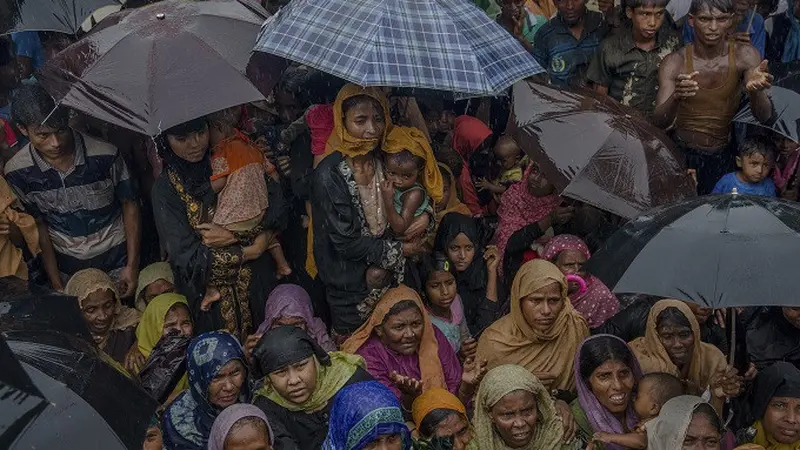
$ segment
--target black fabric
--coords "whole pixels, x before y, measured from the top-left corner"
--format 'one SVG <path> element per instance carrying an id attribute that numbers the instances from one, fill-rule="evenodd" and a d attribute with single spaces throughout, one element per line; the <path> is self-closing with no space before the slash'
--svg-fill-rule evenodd
<path id="1" fill-rule="evenodd" d="M 730 149 L 730 144 L 723 148 L 715 152 L 708 152 L 701 149 L 695 149 L 690 147 L 677 138 L 675 142 L 685 157 L 688 168 L 696 170 L 697 186 L 698 195 L 707 195 L 711 193 L 721 177 L 735 169 L 734 160 L 734 156 Z"/>
<path id="2" fill-rule="evenodd" d="M 156 138 L 159 156 L 162 158 L 164 169 L 171 168 L 179 174 L 185 189 L 192 195 L 199 198 L 203 198 L 211 191 L 210 180 L 212 172 L 210 164 L 210 150 L 206 152 L 203 159 L 198 162 L 190 162 L 180 157 L 173 152 L 168 143 L 167 135 L 184 136 L 202 130 L 208 126 L 206 119 L 202 117 L 176 126 L 169 129 Z"/>
<path id="3" fill-rule="evenodd" d="M 767 38 L 766 49 L 765 47 L 766 59 L 769 61 L 770 65 L 781 63 L 783 55 L 785 44 L 792 26 L 790 20 L 784 13 L 773 15 L 773 31 Z"/>
<path id="4" fill-rule="evenodd" d="M 449 213 L 444 216 L 438 229 L 434 244 L 434 251 L 446 254 L 447 247 L 460 233 L 464 233 L 474 245 L 475 251 L 472 263 L 464 272 L 456 272 L 454 265 L 451 270 L 456 280 L 459 294 L 463 303 L 466 320 L 471 333 L 476 336 L 495 321 L 501 308 L 500 294 L 497 303 L 486 298 L 488 271 L 484 258 L 484 248 L 489 238 L 488 232 L 476 219 L 457 213 Z"/>
<path id="5" fill-rule="evenodd" d="M 789 363 L 785 362 L 778 362 L 759 373 L 754 383 L 751 400 L 752 406 L 750 422 L 761 419 L 766 411 L 768 404 L 773 397 L 783 397 L 796 398 L 800 399 L 800 369 Z"/>
<path id="6" fill-rule="evenodd" d="M 299 450 L 320 449 L 327 435 L 330 410 L 333 402 L 330 402 L 321 410 L 310 413 L 299 411 L 293 412 L 273 402 L 267 398 L 259 396 L 252 402 L 266 414 L 273 432 L 275 441 L 273 446 L 275 450 Z M 345 386 L 364 381 L 374 381 L 373 377 L 360 366 L 347 382 Z"/>
<path id="7" fill-rule="evenodd" d="M 786 361 L 800 368 L 800 330 L 787 321 L 782 312 L 780 306 L 762 309 L 747 328 L 747 348 L 749 356 L 760 371 L 775 362 Z"/>
<path id="8" fill-rule="evenodd" d="M 330 365 L 330 358 L 327 352 L 301 328 L 293 326 L 280 326 L 264 333 L 258 342 L 253 352 L 253 356 L 257 367 L 261 369 L 261 374 L 265 375 L 315 355 L 321 365 Z"/>

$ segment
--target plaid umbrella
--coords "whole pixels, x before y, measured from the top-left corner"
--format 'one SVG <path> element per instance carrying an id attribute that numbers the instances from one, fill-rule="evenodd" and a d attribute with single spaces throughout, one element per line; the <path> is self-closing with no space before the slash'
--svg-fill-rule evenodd
<path id="1" fill-rule="evenodd" d="M 280 56 L 318 69 L 363 86 L 384 86 L 425 88 L 471 95 L 489 95 L 503 91 L 517 81 L 544 71 L 519 42 L 469 0 L 294 0 L 265 22 L 254 50 Z"/>

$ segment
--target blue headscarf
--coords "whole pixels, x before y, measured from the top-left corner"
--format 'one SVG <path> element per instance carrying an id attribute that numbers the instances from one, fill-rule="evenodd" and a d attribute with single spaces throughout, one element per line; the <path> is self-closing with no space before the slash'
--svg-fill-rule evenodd
<path id="1" fill-rule="evenodd" d="M 198 335 L 189 345 L 187 351 L 187 368 L 189 387 L 167 408 L 162 419 L 164 447 L 171 450 L 205 449 L 213 423 L 221 410 L 209 402 L 208 397 L 210 384 L 222 368 L 231 361 L 238 360 L 247 367 L 243 350 L 238 340 L 232 334 L 222 331 L 215 331 Z M 239 402 L 247 403 L 250 399 L 248 382 L 246 378 L 241 389 Z"/>
<path id="2" fill-rule="evenodd" d="M 404 421 L 401 408 L 396 396 L 386 387 L 378 382 L 370 381 L 357 383 L 342 388 L 337 395 L 331 408 L 328 435 L 322 446 L 322 450 L 361 450 L 381 436 L 396 434 L 400 434 L 404 450 L 409 450 L 411 446 L 411 438 L 407 427 Z"/>

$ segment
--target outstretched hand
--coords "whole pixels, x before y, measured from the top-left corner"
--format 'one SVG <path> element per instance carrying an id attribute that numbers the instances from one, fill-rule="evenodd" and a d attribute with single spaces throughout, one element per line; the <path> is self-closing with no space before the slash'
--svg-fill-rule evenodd
<path id="1" fill-rule="evenodd" d="M 771 84 L 774 78 L 768 71 L 768 60 L 763 60 L 757 67 L 747 72 L 746 79 L 746 88 L 748 93 L 753 93 L 762 91 L 771 87 Z"/>
<path id="2" fill-rule="evenodd" d="M 470 357 L 464 362 L 462 376 L 462 382 L 474 387 L 474 386 L 478 386 L 488 370 L 487 366 L 489 361 L 481 360 L 479 364 L 474 357 Z"/>
<path id="3" fill-rule="evenodd" d="M 391 371 L 389 375 L 390 380 L 408 400 L 412 401 L 422 394 L 422 389 L 423 387 L 422 382 L 414 378 L 398 374 L 396 371 Z"/>

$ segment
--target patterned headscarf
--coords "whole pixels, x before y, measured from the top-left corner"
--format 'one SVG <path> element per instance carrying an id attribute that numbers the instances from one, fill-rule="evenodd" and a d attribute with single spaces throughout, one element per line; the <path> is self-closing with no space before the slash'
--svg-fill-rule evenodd
<path id="1" fill-rule="evenodd" d="M 215 331 L 202 334 L 193 340 L 187 350 L 187 368 L 189 383 L 189 389 L 181 394 L 166 410 L 162 420 L 165 448 L 190 448 L 201 447 L 205 449 L 214 421 L 222 410 L 210 403 L 208 398 L 210 384 L 223 367 L 232 361 L 237 360 L 247 367 L 243 350 L 239 342 L 232 334 L 222 331 Z M 248 385 L 246 379 L 241 388 L 239 402 L 248 402 L 250 398 Z"/>
<path id="2" fill-rule="evenodd" d="M 411 437 L 408 429 L 404 421 L 400 404 L 393 392 L 379 382 L 370 381 L 352 384 L 344 388 L 337 394 L 330 412 L 329 429 L 327 437 L 322 446 L 322 450 L 361 450 L 381 436 L 399 434 L 403 442 L 403 450 L 409 450 L 411 446 Z"/>

